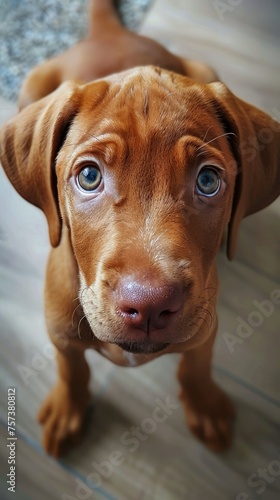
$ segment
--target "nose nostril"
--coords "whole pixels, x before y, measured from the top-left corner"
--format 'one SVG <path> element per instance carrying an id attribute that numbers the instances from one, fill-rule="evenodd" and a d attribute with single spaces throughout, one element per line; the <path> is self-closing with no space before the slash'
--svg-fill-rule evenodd
<path id="1" fill-rule="evenodd" d="M 139 314 L 138 310 L 135 310 L 137 309 L 126 307 L 128 308 L 122 308 L 122 312 L 125 314 L 130 316 L 133 317 L 137 316 Z"/>
<path id="2" fill-rule="evenodd" d="M 168 310 L 166 310 L 162 311 L 159 315 L 159 317 L 163 318 L 167 317 L 172 314 L 172 311 Z"/>

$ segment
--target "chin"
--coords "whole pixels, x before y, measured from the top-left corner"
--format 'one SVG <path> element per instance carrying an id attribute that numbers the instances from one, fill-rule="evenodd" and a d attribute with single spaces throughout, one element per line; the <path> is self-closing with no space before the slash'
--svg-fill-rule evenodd
<path id="1" fill-rule="evenodd" d="M 170 344 L 168 343 L 154 343 L 143 341 L 141 342 L 119 342 L 115 343 L 125 351 L 135 354 L 151 354 L 160 352 L 165 350 Z"/>

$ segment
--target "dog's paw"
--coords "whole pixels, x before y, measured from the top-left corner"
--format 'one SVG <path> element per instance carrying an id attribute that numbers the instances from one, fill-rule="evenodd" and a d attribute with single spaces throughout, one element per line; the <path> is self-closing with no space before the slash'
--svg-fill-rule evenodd
<path id="1" fill-rule="evenodd" d="M 233 422 L 235 414 L 233 406 L 227 395 L 212 381 L 206 386 L 194 385 L 188 389 L 184 388 L 180 395 L 184 408 L 187 422 L 190 429 L 197 438 L 203 441 L 206 446 L 213 451 L 218 452 L 224 451 L 230 447 L 232 442 L 233 428 Z"/>
<path id="2" fill-rule="evenodd" d="M 59 457 L 74 445 L 78 444 L 80 440 L 82 428 L 89 399 L 89 395 L 87 391 L 83 391 L 73 394 L 67 385 L 62 383 L 58 383 L 45 400 L 40 409 L 37 417 L 40 424 L 44 425 L 43 438 L 43 446 L 47 452 L 55 457 Z"/>

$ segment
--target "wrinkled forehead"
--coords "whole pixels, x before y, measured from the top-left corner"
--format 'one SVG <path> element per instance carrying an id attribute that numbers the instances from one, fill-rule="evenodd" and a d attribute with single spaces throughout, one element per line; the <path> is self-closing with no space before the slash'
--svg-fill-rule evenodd
<path id="1" fill-rule="evenodd" d="M 157 148 L 166 151 L 171 150 L 177 142 L 184 138 L 192 142 L 197 141 L 197 148 L 205 141 L 212 142 L 217 137 L 222 135 L 222 126 L 217 119 L 213 119 L 213 106 L 205 85 L 199 84 L 186 77 L 154 67 L 140 67 L 120 73 L 84 86 L 82 92 L 82 98 L 79 110 L 72 124 L 68 139 L 68 144 L 75 144 L 75 148 L 89 148 L 92 142 L 97 149 L 99 144 L 101 149 L 110 143 L 117 145 L 120 155 L 120 150 L 140 151 L 148 147 L 150 152 Z"/>
<path id="2" fill-rule="evenodd" d="M 163 133 L 166 129 L 174 134 L 176 129 L 179 134 L 187 130 L 202 134 L 209 121 L 209 115 L 211 111 L 205 86 L 197 84 L 188 78 L 168 71 L 153 67 L 141 67 L 113 75 L 105 79 L 84 86 L 81 108 L 76 120 L 90 129 L 93 125 L 102 132 L 110 125 L 129 129 L 130 125 L 137 124 L 140 133 L 146 129 L 159 128 Z"/>

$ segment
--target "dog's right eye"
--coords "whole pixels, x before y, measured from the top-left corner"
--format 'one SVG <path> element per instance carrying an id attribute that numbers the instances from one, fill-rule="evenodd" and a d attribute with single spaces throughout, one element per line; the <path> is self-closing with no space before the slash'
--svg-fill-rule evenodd
<path id="1" fill-rule="evenodd" d="M 210 166 L 201 169 L 197 178 L 196 184 L 197 184 L 197 193 L 207 197 L 211 197 L 217 194 L 219 190 L 221 183 L 220 178 L 216 170 Z"/>
<path id="2" fill-rule="evenodd" d="M 102 180 L 102 176 L 99 167 L 96 165 L 88 165 L 83 168 L 79 173 L 77 177 L 77 179 L 78 187 L 85 191 L 92 192 L 90 191 L 95 191 L 100 185 Z"/>

